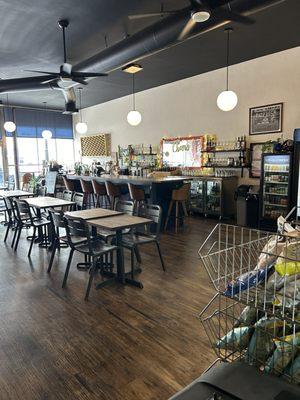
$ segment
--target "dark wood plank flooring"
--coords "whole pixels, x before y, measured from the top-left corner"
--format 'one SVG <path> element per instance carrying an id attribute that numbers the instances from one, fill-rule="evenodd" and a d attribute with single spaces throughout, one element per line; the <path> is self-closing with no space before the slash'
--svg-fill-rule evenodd
<path id="1" fill-rule="evenodd" d="M 63 248 L 54 263 L 51 275 L 46 272 L 50 254 L 45 250 L 34 246 L 30 263 L 27 257 L 29 243 L 25 238 L 27 233 L 23 232 L 18 251 L 14 253 L 10 247 L 11 237 L 3 244 L 4 226 L 0 228 L 0 400 L 39 400 L 43 399 L 80 400 L 94 399 L 121 400 L 165 400 L 197 377 L 215 358 L 197 315 L 214 294 L 198 257 L 197 251 L 206 236 L 217 222 L 209 219 L 189 218 L 184 233 L 162 235 L 162 248 L 168 272 L 162 271 L 155 247 L 148 245 L 141 250 L 143 271 L 140 277 L 144 285 L 144 290 L 128 286 L 115 285 L 96 291 L 92 289 L 89 303 L 83 300 L 88 274 L 77 270 L 75 264 L 80 258 L 76 258 L 70 273 L 67 289 L 63 290 L 61 286 L 68 250 Z"/>

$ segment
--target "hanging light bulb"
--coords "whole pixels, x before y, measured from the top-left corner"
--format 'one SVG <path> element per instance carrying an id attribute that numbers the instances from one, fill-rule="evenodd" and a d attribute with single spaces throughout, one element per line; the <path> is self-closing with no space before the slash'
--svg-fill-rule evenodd
<path id="1" fill-rule="evenodd" d="M 5 131 L 10 132 L 8 133 L 12 133 L 15 132 L 16 128 L 16 124 L 12 121 L 6 121 L 3 126 L 4 126 Z M 8 92 L 7 95 L 7 107 L 9 107 L 8 96 Z"/>
<path id="2" fill-rule="evenodd" d="M 130 111 L 127 115 L 127 119 L 128 123 L 132 126 L 137 126 L 141 123 L 142 119 L 142 116 L 140 112 L 136 110 L 135 103 L 135 75 L 134 73 L 132 74 L 133 78 L 133 110 Z"/>
<path id="3" fill-rule="evenodd" d="M 52 137 L 52 131 L 46 128 L 42 132 L 42 137 L 46 140 L 50 140 Z M 47 102 L 42 102 L 44 103 L 45 111 L 45 119 L 47 115 L 47 113 L 46 115 L 47 111 Z"/>
<path id="4" fill-rule="evenodd" d="M 80 134 L 85 134 L 87 131 L 88 127 L 86 123 L 82 121 L 82 99 L 81 94 L 82 88 L 78 88 L 79 92 L 80 109 L 79 110 L 80 122 L 77 123 L 75 127 L 76 131 Z"/>
<path id="5" fill-rule="evenodd" d="M 217 104 L 219 108 L 223 111 L 227 112 L 233 110 L 236 106 L 238 102 L 238 98 L 235 92 L 231 90 L 229 90 L 229 40 L 230 32 L 234 29 L 230 28 L 226 28 L 225 30 L 227 33 L 227 57 L 226 78 L 226 90 L 220 93 L 217 99 Z"/>

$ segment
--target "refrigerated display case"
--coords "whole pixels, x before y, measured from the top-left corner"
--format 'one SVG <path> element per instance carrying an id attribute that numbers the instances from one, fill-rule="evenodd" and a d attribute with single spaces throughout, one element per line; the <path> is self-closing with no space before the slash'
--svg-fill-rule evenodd
<path id="1" fill-rule="evenodd" d="M 288 212 L 291 206 L 291 183 L 292 161 L 292 154 L 264 154 L 262 157 L 261 192 L 260 211 L 260 229 L 275 231 L 277 227 L 277 219 L 280 215 L 285 216 Z"/>
<path id="2" fill-rule="evenodd" d="M 191 183 L 190 206 L 190 211 L 194 213 L 200 213 L 209 216 L 215 216 L 221 218 L 235 216 L 236 210 L 234 198 L 234 194 L 237 186 L 237 177 L 220 177 L 216 178 L 206 177 L 196 177 Z"/>
<path id="3" fill-rule="evenodd" d="M 291 208 L 296 207 L 297 212 L 299 217 L 300 215 L 300 129 L 295 129 L 294 134 L 294 143 L 293 164 L 292 185 L 292 189 L 291 191 L 292 195 L 291 204 Z"/>

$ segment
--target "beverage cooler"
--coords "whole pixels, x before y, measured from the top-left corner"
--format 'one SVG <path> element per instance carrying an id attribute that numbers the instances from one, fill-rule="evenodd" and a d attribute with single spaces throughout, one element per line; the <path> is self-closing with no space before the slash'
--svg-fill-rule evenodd
<path id="1" fill-rule="evenodd" d="M 295 206 L 299 207 L 298 208 L 298 216 L 300 216 L 300 129 L 295 129 L 294 134 L 294 144 L 293 165 L 293 169 L 292 190 L 292 199 L 291 208 Z"/>
<path id="2" fill-rule="evenodd" d="M 277 229 L 277 218 L 281 215 L 286 216 L 290 209 L 291 205 L 291 196 L 292 192 L 291 187 L 292 181 L 291 177 L 292 171 L 292 154 L 263 154 L 262 159 L 261 188 L 260 193 L 261 193 L 260 206 L 260 229 L 274 231 Z"/>
<path id="3" fill-rule="evenodd" d="M 237 177 L 211 178 L 196 177 L 191 183 L 190 206 L 190 211 L 194 213 L 200 213 L 206 216 L 215 216 L 221 218 L 234 216 L 236 211 L 234 195 L 237 185 Z"/>

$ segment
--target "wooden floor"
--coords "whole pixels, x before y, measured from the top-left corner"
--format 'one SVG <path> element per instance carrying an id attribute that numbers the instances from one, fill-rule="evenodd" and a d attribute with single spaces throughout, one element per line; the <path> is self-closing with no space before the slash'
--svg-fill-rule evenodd
<path id="1" fill-rule="evenodd" d="M 67 289 L 63 290 L 61 285 L 68 249 L 62 249 L 54 265 L 50 277 L 46 272 L 49 255 L 47 251 L 34 246 L 30 263 L 27 257 L 29 243 L 25 238 L 26 232 L 22 233 L 23 238 L 16 254 L 10 249 L 10 237 L 7 244 L 3 244 L 4 226 L 0 228 L 0 400 L 70 399 L 145 400 L 165 400 L 196 378 L 215 358 L 202 327 L 196 316 L 209 300 L 213 293 L 206 274 L 201 266 L 197 253 L 198 248 L 217 221 L 198 218 L 189 218 L 184 233 L 162 235 L 162 248 L 167 268 L 165 274 L 161 269 L 155 248 L 149 245 L 141 250 L 143 271 L 140 277 L 144 285 L 144 290 L 128 286 L 115 285 L 96 291 L 92 289 L 89 303 L 83 300 L 88 274 L 77 270 L 75 266 L 71 269 Z"/>

